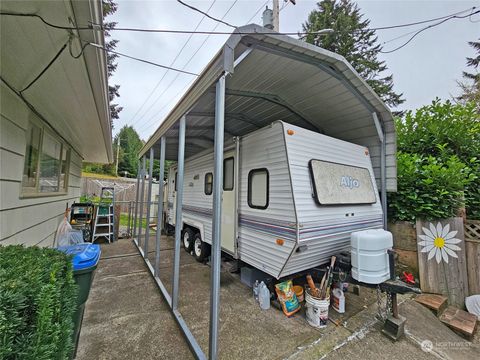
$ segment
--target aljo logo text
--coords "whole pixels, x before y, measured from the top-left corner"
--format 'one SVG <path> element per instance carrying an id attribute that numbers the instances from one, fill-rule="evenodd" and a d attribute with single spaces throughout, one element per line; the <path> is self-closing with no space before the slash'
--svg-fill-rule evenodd
<path id="1" fill-rule="evenodd" d="M 350 188 L 348 189 L 358 188 L 360 187 L 360 183 L 358 179 L 355 179 L 350 176 L 342 176 L 341 179 L 340 186 L 343 187 Z"/>

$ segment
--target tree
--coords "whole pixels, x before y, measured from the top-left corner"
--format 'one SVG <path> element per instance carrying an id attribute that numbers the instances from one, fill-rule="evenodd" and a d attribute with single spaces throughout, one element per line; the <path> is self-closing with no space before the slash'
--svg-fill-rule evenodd
<path id="1" fill-rule="evenodd" d="M 118 173 L 123 176 L 126 171 L 129 176 L 136 176 L 137 174 L 138 154 L 143 145 L 143 143 L 138 134 L 132 126 L 125 125 L 119 132 L 115 138 L 114 143 L 117 144 L 120 138 L 120 146 L 118 168 Z"/>
<path id="2" fill-rule="evenodd" d="M 381 45 L 377 43 L 377 37 L 374 30 L 369 29 L 370 20 L 364 19 L 357 5 L 350 0 L 323 0 L 318 3 L 318 9 L 314 10 L 309 14 L 308 19 L 303 25 L 303 31 L 308 34 L 305 39 L 307 42 L 331 51 L 343 56 L 366 81 L 385 103 L 392 107 L 396 107 L 405 101 L 400 94 L 395 93 L 393 89 L 393 75 L 383 75 L 387 68 L 385 62 L 377 59 L 378 54 L 382 49 Z M 334 29 L 334 33 L 319 36 L 313 33 L 326 28 Z"/>
<path id="3" fill-rule="evenodd" d="M 467 102 L 472 102 L 477 104 L 477 112 L 480 113 L 480 74 L 477 70 L 480 64 L 480 38 L 479 41 L 473 41 L 467 43 L 478 53 L 473 57 L 468 57 L 466 62 L 468 66 L 473 68 L 475 72 L 464 71 L 463 74 L 464 81 L 459 81 L 457 82 L 463 93 L 455 99 L 464 104 Z"/>
<path id="4" fill-rule="evenodd" d="M 108 50 L 114 50 L 118 44 L 118 40 L 112 39 L 108 41 L 106 39 L 111 37 L 110 30 L 116 26 L 117 22 L 109 22 L 104 20 L 109 16 L 113 14 L 117 11 L 118 7 L 117 3 L 114 2 L 114 0 L 102 0 L 103 6 L 103 21 L 105 40 L 105 48 Z M 113 102 L 114 99 L 120 96 L 119 91 L 120 85 L 109 85 L 109 93 L 110 111 L 111 119 L 119 119 L 119 114 L 124 108 Z M 108 77 L 110 78 L 116 70 L 118 65 L 116 62 L 118 55 L 107 51 L 107 67 Z M 112 123 L 112 129 L 113 127 L 113 121 Z"/>

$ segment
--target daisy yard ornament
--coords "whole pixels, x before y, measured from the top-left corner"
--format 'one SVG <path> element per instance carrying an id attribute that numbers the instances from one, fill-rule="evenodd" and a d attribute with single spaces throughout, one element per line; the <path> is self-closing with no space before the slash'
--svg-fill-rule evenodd
<path id="1" fill-rule="evenodd" d="M 416 238 L 418 265 L 418 273 L 421 290 L 426 293 L 441 294 L 447 297 L 450 305 L 460 307 L 464 307 L 464 300 L 468 293 L 467 261 L 465 248 L 464 225 L 463 217 L 452 217 L 454 218 L 442 219 L 432 221 L 417 219 L 416 224 Z"/>
<path id="2" fill-rule="evenodd" d="M 442 261 L 448 264 L 449 260 L 449 257 L 458 258 L 456 252 L 462 250 L 458 245 L 462 240 L 455 237 L 458 232 L 457 230 L 450 231 L 450 224 L 447 223 L 444 227 L 439 221 L 435 227 L 433 223 L 430 223 L 428 227 L 422 227 L 423 234 L 418 235 L 421 240 L 417 243 L 421 248 L 421 253 L 428 253 L 427 260 L 435 259 L 438 264 Z"/>

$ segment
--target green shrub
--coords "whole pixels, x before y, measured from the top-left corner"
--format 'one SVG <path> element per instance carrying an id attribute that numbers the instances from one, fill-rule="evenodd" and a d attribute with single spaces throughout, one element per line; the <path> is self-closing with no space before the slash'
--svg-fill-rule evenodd
<path id="1" fill-rule="evenodd" d="M 72 340 L 73 328 L 72 316 L 76 308 L 76 301 L 77 287 L 73 278 L 73 272 L 70 257 L 54 249 L 33 247 L 11 246 L 4 247 L 0 246 L 0 359 L 29 359 L 33 360 L 54 359 L 68 359 L 73 348 Z"/>
<path id="2" fill-rule="evenodd" d="M 476 179 L 470 168 L 460 161 L 454 154 L 444 161 L 433 156 L 424 156 L 399 152 L 397 156 L 398 178 L 398 192 L 389 194 L 389 217 L 394 220 L 413 221 L 417 218 L 432 220 L 453 217 L 464 204 L 464 187 Z"/>
<path id="3" fill-rule="evenodd" d="M 391 220 L 406 220 L 413 221 L 419 216 L 430 220 L 454 216 L 459 208 L 465 206 L 469 218 L 480 219 L 480 159 L 480 120 L 474 104 L 454 104 L 448 101 L 442 103 L 438 99 L 414 112 L 408 111 L 403 119 L 396 119 L 397 143 L 398 152 L 397 159 L 398 192 L 389 194 L 389 211 Z"/>

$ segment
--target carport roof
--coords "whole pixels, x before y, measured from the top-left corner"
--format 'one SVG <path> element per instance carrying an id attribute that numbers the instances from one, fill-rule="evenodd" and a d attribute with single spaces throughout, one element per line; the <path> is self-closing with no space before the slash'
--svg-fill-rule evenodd
<path id="1" fill-rule="evenodd" d="M 379 184 L 380 174 L 380 142 L 383 127 L 386 142 L 387 190 L 396 191 L 395 132 L 391 112 L 368 85 L 342 56 L 285 35 L 276 34 L 254 23 L 237 29 L 207 66 L 140 151 L 141 157 L 153 146 L 158 154 L 160 136 L 165 136 L 167 140 L 166 159 L 175 160 L 177 155 L 178 121 L 182 115 L 186 115 L 186 158 L 214 145 L 215 82 L 226 72 L 225 132 L 227 137 L 244 135 L 277 120 L 281 120 L 337 138 L 366 146 L 370 149 L 375 175 Z M 377 115 L 379 122 L 375 123 L 373 112 Z"/>

